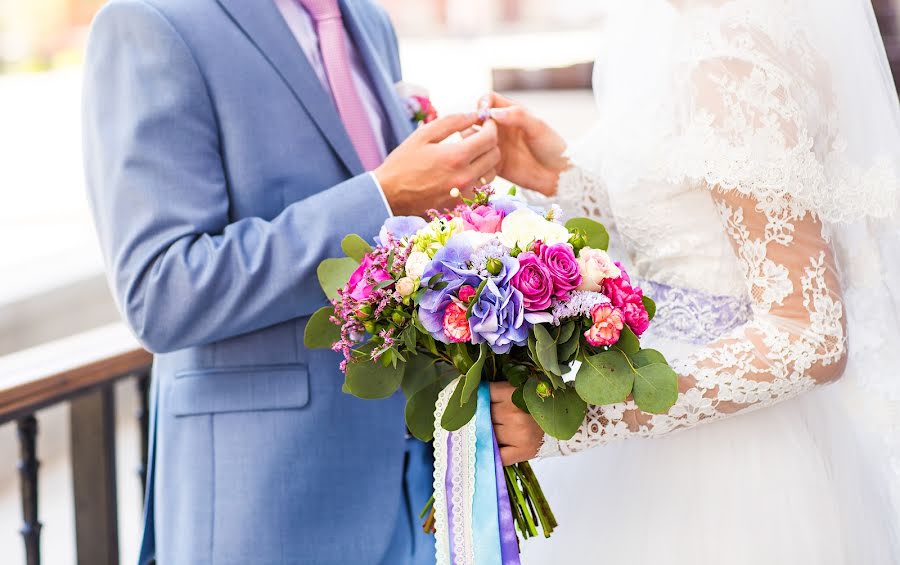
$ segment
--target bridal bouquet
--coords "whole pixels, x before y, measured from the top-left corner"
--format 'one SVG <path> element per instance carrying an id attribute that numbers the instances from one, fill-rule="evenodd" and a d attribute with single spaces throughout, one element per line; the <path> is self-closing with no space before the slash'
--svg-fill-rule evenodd
<path id="1" fill-rule="evenodd" d="M 516 388 L 512 400 L 551 436 L 564 440 L 573 437 L 585 418 L 588 403 L 601 405 L 622 402 L 631 397 L 644 412 L 665 413 L 677 398 L 677 377 L 659 352 L 641 348 L 639 339 L 654 317 L 655 305 L 630 279 L 624 269 L 607 254 L 608 234 L 603 225 L 583 217 L 561 222 L 559 209 L 538 210 L 511 193 L 498 196 L 485 186 L 451 212 L 430 212 L 430 221 L 417 217 L 394 217 L 385 221 L 374 247 L 355 234 L 343 239 L 342 248 L 348 257 L 327 259 L 318 268 L 319 283 L 333 304 L 314 313 L 304 335 L 309 348 L 330 348 L 343 354 L 344 391 L 366 400 L 388 397 L 401 388 L 407 397 L 405 416 L 410 432 L 423 441 L 435 440 L 435 495 L 425 529 L 436 527 L 438 556 L 491 552 L 502 553 L 503 563 L 518 562 L 513 522 L 523 538 L 551 533 L 557 522 L 528 463 L 502 468 L 490 420 L 490 398 L 486 382 L 506 380 Z M 468 543 L 448 532 L 474 532 Z M 459 501 L 473 510 L 462 512 Z"/>

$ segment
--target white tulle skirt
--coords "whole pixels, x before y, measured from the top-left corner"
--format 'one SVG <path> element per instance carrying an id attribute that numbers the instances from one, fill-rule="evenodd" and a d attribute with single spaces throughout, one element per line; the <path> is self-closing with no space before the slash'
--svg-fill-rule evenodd
<path id="1" fill-rule="evenodd" d="M 522 543 L 522 565 L 554 564 L 647 565 L 900 565 L 896 516 L 891 500 L 891 480 L 878 459 L 877 446 L 867 447 L 853 422 L 868 415 L 851 412 L 840 385 L 830 386 L 768 408 L 650 440 L 630 440 L 595 448 L 577 455 L 539 461 L 533 464 L 560 525 L 550 540 L 534 539 Z M 656 345 L 671 354 L 672 346 Z"/>

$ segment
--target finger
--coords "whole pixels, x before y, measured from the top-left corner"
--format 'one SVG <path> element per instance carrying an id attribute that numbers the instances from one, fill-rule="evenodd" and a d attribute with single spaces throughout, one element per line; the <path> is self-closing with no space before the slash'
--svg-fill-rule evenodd
<path id="1" fill-rule="evenodd" d="M 463 139 L 465 139 L 473 135 L 479 131 L 480 131 L 480 127 L 476 126 L 473 126 L 459 133 Z"/>
<path id="2" fill-rule="evenodd" d="M 497 125 L 489 121 L 484 124 L 477 132 L 467 137 L 458 143 L 458 150 L 462 151 L 464 155 L 469 161 L 473 161 L 476 157 L 481 155 L 493 148 L 497 147 L 498 138 Z"/>
<path id="3" fill-rule="evenodd" d="M 517 102 L 510 98 L 493 91 L 482 96 L 478 102 L 478 109 L 481 110 L 485 108 L 487 109 L 494 108 L 500 108 L 519 105 Z"/>
<path id="4" fill-rule="evenodd" d="M 464 131 L 480 122 L 477 113 L 467 113 L 465 114 L 450 114 L 439 118 L 417 129 L 413 134 L 426 142 L 438 142 L 442 141 L 454 133 Z"/>
<path id="5" fill-rule="evenodd" d="M 500 450 L 501 460 L 504 466 L 507 466 L 526 461 L 530 459 L 523 449 L 516 447 L 509 446 L 505 447 L 501 447 Z"/>
<path id="6" fill-rule="evenodd" d="M 511 402 L 512 395 L 515 389 L 509 382 L 503 381 L 501 382 L 494 382 L 490 383 L 490 387 L 491 403 Z"/>

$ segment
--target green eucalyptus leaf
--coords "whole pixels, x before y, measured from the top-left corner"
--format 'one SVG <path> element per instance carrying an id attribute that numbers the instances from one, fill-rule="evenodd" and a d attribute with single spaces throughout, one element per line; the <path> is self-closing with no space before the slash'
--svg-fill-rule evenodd
<path id="1" fill-rule="evenodd" d="M 479 356 L 466 373 L 462 384 L 463 388 L 461 399 L 462 402 L 466 402 L 471 398 L 473 393 L 477 390 L 479 384 L 482 378 L 482 372 L 489 353 L 489 348 L 487 342 L 481 342 L 479 350 Z"/>
<path id="2" fill-rule="evenodd" d="M 371 252 L 372 248 L 363 238 L 356 234 L 349 234 L 341 241 L 341 247 L 345 254 L 359 263 L 363 260 L 366 254 Z"/>
<path id="3" fill-rule="evenodd" d="M 311 316 L 305 328 L 304 335 L 304 343 L 307 348 L 312 349 L 330 349 L 334 343 L 340 341 L 341 337 L 341 328 L 329 320 L 334 314 L 334 307 L 328 306 L 319 309 Z"/>
<path id="4" fill-rule="evenodd" d="M 645 309 L 648 315 L 648 319 L 651 320 L 654 318 L 656 311 L 656 304 L 651 298 L 646 296 L 642 296 L 642 302 Z"/>
<path id="5" fill-rule="evenodd" d="M 637 375 L 635 379 L 633 393 L 635 403 L 642 411 L 655 414 L 665 414 L 677 400 L 678 392 L 678 377 L 674 370 L 666 364 L 654 363 L 637 369 Z"/>
<path id="6" fill-rule="evenodd" d="M 527 405 L 524 398 L 524 386 L 519 386 L 513 393 L 511 399 L 514 405 L 524 412 L 529 413 Z"/>
<path id="7" fill-rule="evenodd" d="M 353 273 L 360 265 L 353 259 L 348 257 L 343 258 L 331 258 L 323 260 L 319 265 L 317 269 L 317 274 L 320 285 L 328 298 L 333 300 L 338 298 L 338 290 L 345 286 Z"/>
<path id="8" fill-rule="evenodd" d="M 570 320 L 559 327 L 559 334 L 556 341 L 561 344 L 566 342 L 574 335 L 575 331 L 576 325 L 574 320 Z"/>
<path id="9" fill-rule="evenodd" d="M 462 402 L 463 383 L 460 382 L 449 399 L 448 404 L 441 419 L 441 426 L 448 431 L 454 431 L 458 430 L 471 420 L 475 414 L 477 406 L 477 395 L 473 395 L 467 402 Z"/>
<path id="10" fill-rule="evenodd" d="M 348 364 L 345 380 L 345 384 L 352 395 L 364 399 L 379 399 L 389 397 L 401 387 L 405 370 L 405 363 L 400 362 L 386 366 L 380 361 L 374 361 L 368 360 L 368 355 L 371 350 L 370 346 L 366 345 L 358 349 L 363 355 L 358 359 Z"/>
<path id="11" fill-rule="evenodd" d="M 588 218 L 580 217 L 571 219 L 566 222 L 565 227 L 571 232 L 575 232 L 575 230 L 580 230 L 586 235 L 586 246 L 595 249 L 607 250 L 609 242 L 609 235 L 604 225 Z"/>
<path id="12" fill-rule="evenodd" d="M 574 331 L 571 336 L 563 343 L 558 348 L 558 358 L 560 362 L 565 363 L 571 362 L 577 353 L 580 342 L 581 335 Z"/>
<path id="13" fill-rule="evenodd" d="M 373 290 L 381 290 L 395 284 L 396 281 L 392 279 L 388 279 L 381 281 L 373 286 Z"/>
<path id="14" fill-rule="evenodd" d="M 664 364 L 668 365 L 668 363 L 664 356 L 659 351 L 652 349 L 643 349 L 635 354 L 630 356 L 631 361 L 635 367 L 641 367 L 656 363 Z"/>
<path id="15" fill-rule="evenodd" d="M 552 391 L 551 395 L 543 398 L 537 394 L 537 387 L 540 381 L 536 379 L 531 379 L 524 385 L 523 396 L 529 412 L 542 429 L 549 435 L 560 440 L 567 440 L 572 438 L 583 422 L 588 406 L 571 385 Z"/>
<path id="16" fill-rule="evenodd" d="M 576 390 L 581 397 L 590 404 L 599 405 L 611 404 L 625 401 L 632 390 L 635 383 L 635 374 L 628 362 L 626 356 L 618 350 L 614 349 L 590 356 L 586 356 L 576 376 L 575 383 Z"/>
<path id="17" fill-rule="evenodd" d="M 503 375 L 510 384 L 515 387 L 520 387 L 525 383 L 528 378 L 529 374 L 528 368 L 522 365 L 507 365 L 503 367 Z"/>
<path id="18" fill-rule="evenodd" d="M 640 350 L 640 341 L 636 335 L 629 326 L 625 325 L 621 331 L 619 340 L 615 343 L 615 348 L 630 356 L 636 353 Z"/>
<path id="19" fill-rule="evenodd" d="M 539 362 L 546 372 L 550 373 L 557 376 L 561 376 L 557 355 L 557 344 L 547 329 L 542 324 L 538 324 L 533 327 L 533 331 L 536 338 L 536 346 L 535 351 Z"/>
<path id="20" fill-rule="evenodd" d="M 434 412 L 439 393 L 456 377 L 446 374 L 444 377 L 437 377 L 426 383 L 408 398 L 405 409 L 405 418 L 408 429 L 412 435 L 422 441 L 427 442 L 433 439 L 435 421 Z"/>
<path id="21" fill-rule="evenodd" d="M 417 391 L 438 378 L 440 369 L 434 359 L 424 354 L 417 354 L 410 357 L 406 364 L 401 385 L 403 392 L 407 399 L 411 398 Z"/>

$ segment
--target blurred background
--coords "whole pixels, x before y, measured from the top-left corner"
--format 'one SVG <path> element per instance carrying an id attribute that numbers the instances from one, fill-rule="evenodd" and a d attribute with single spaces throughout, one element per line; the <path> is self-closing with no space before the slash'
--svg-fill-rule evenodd
<path id="1" fill-rule="evenodd" d="M 83 188 L 79 118 L 82 53 L 92 17 L 104 2 L 100 0 L 0 0 L 0 413 L 4 405 L 4 390 L 22 389 L 21 367 L 49 366 L 63 361 L 61 352 L 80 349 L 71 339 L 62 349 L 54 342 L 118 320 L 107 289 Z M 473 109 L 477 97 L 491 89 L 504 91 L 530 105 L 569 138 L 576 138 L 595 117 L 590 90 L 591 62 L 603 22 L 601 1 L 589 0 L 381 0 L 397 25 L 406 80 L 427 87 L 441 112 Z M 76 562 L 75 503 L 72 483 L 71 446 L 85 441 L 85 435 L 72 434 L 69 402 L 61 401 L 36 413 L 39 473 L 36 485 L 19 477 L 32 469 L 26 444 L 18 440 L 16 422 L 0 423 L 0 564 L 26 563 L 21 528 L 36 504 L 41 530 L 43 563 L 66 565 Z M 130 379 L 114 385 L 115 405 L 108 406 L 115 421 L 115 470 L 119 494 L 111 501 L 118 514 L 118 542 L 123 562 L 133 562 L 136 555 L 141 508 L 139 467 L 141 455 L 140 387 Z M 900 0 L 874 0 L 895 76 L 900 78 Z M 33 501 L 33 486 L 41 496 Z"/>

